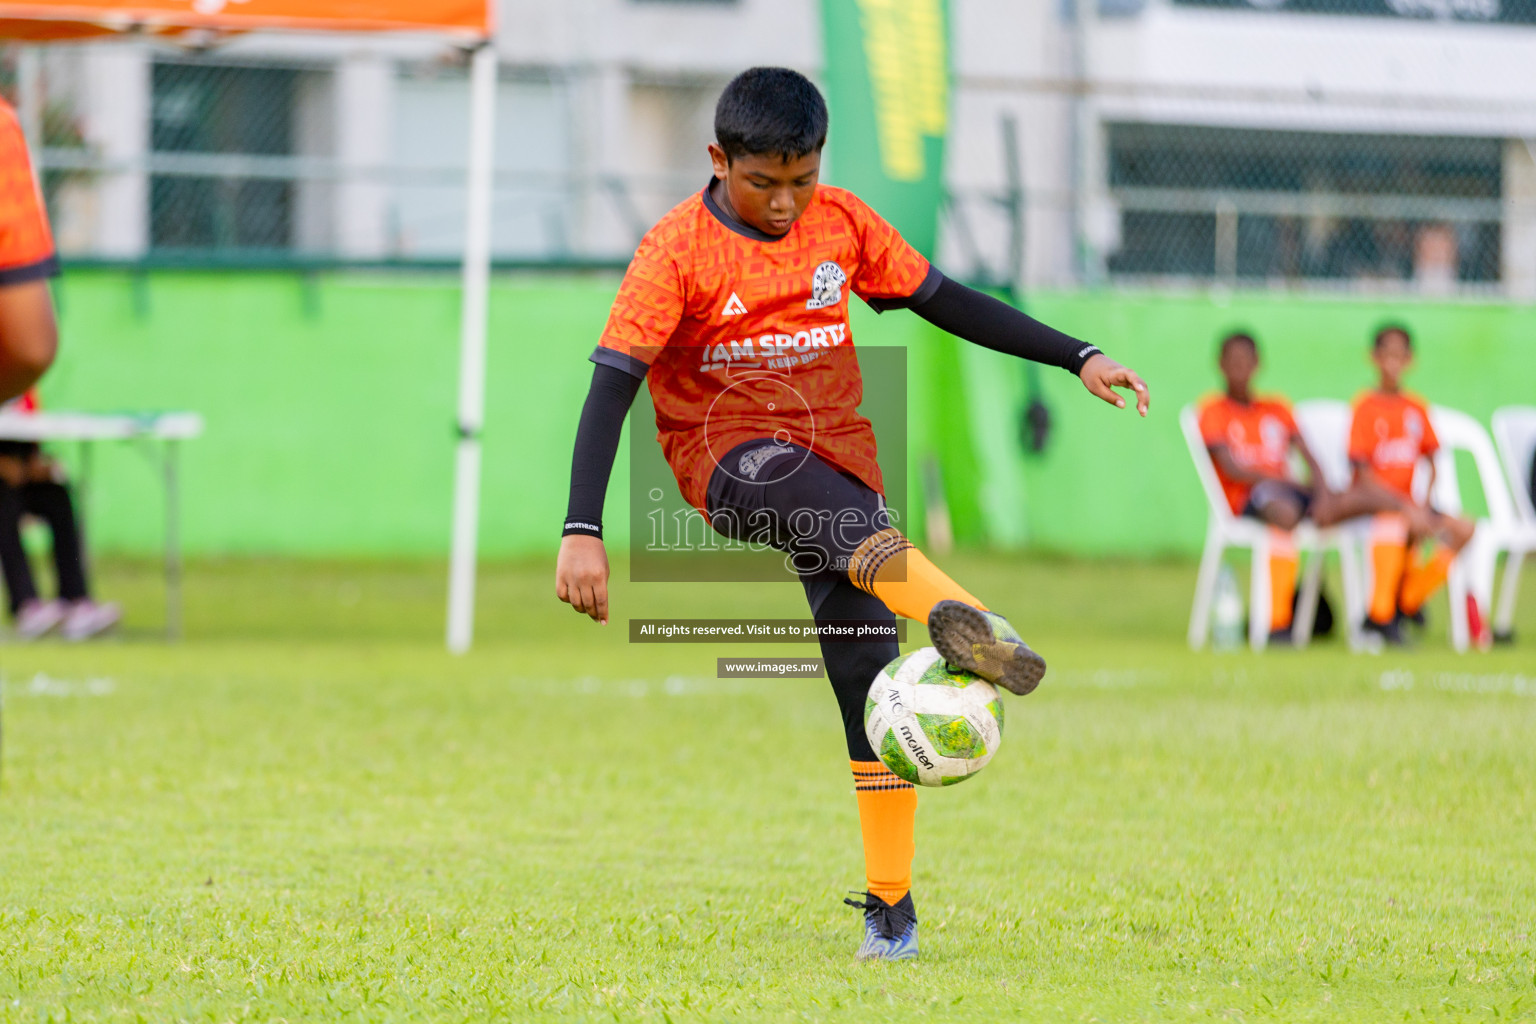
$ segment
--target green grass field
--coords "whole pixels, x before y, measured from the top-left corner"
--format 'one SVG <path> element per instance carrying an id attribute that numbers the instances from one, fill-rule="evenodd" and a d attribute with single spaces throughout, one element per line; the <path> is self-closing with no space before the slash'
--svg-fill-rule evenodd
<path id="1" fill-rule="evenodd" d="M 1306 652 L 1191 654 L 1182 644 L 1193 566 L 1087 564 L 970 556 L 945 560 L 963 582 L 1013 618 L 1053 665 L 1040 692 L 1011 706 L 1003 752 L 975 782 L 922 794 L 915 887 L 924 959 L 895 965 L 854 965 L 860 918 L 839 900 L 863 881 L 854 802 L 833 701 L 824 681 L 715 680 L 718 654 L 813 654 L 811 647 L 628 645 L 622 621 L 633 615 L 802 616 L 799 587 L 618 586 L 612 627 L 596 628 L 553 601 L 550 564 L 492 567 L 484 574 L 480 647 L 460 660 L 441 652 L 442 574 L 438 566 L 199 562 L 190 569 L 187 642 L 161 645 L 153 565 L 108 563 L 102 590 L 131 604 L 130 629 L 115 643 L 2 647 L 5 746 L 0 804 L 0 1021 L 956 1020 L 1503 1020 L 1536 1018 L 1536 653 L 1536 590 L 1527 579 L 1523 646 L 1458 657 L 1445 649 L 1443 606 L 1419 650 L 1353 657 L 1333 642 Z"/>

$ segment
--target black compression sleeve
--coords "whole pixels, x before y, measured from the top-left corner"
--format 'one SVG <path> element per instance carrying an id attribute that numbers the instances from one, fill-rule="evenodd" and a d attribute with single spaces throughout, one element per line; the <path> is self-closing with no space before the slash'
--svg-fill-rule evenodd
<path id="1" fill-rule="evenodd" d="M 1040 322 L 999 300 L 945 277 L 929 299 L 911 307 L 912 311 L 943 330 L 988 349 L 1064 368 L 1077 375 L 1092 355 L 1101 353 L 1099 349 Z"/>
<path id="2" fill-rule="evenodd" d="M 583 534 L 601 538 L 603 506 L 611 470 L 618 448 L 624 419 L 640 387 L 641 378 L 609 365 L 599 364 L 594 367 L 591 385 L 581 414 L 574 447 L 568 508 L 562 535 Z"/>

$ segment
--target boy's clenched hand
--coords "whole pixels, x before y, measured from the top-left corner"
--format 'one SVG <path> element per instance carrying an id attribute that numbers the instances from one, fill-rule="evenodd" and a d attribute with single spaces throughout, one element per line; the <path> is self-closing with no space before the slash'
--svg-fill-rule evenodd
<path id="1" fill-rule="evenodd" d="M 610 572 L 603 540 L 590 535 L 572 534 L 563 537 L 557 560 L 556 592 L 559 599 L 572 605 L 573 609 L 586 614 L 601 624 L 606 625 L 608 620 L 608 583 Z"/>
<path id="2" fill-rule="evenodd" d="M 1131 388 L 1137 395 L 1137 411 L 1143 418 L 1147 415 L 1149 407 L 1149 390 L 1136 372 L 1101 353 L 1096 353 L 1083 366 L 1079 375 L 1086 388 L 1092 393 L 1108 403 L 1125 409 L 1125 400 L 1112 389 L 1116 387 Z"/>

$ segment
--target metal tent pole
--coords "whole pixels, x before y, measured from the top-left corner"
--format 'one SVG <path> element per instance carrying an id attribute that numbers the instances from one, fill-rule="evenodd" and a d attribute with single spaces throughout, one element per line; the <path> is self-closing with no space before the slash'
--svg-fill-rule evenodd
<path id="1" fill-rule="evenodd" d="M 470 80 L 470 122 L 466 212 L 466 234 L 463 260 L 458 417 L 447 623 L 447 647 L 455 655 L 469 650 L 473 635 L 481 458 L 480 433 L 483 422 L 493 156 L 497 57 L 494 42 L 487 40 L 473 55 Z"/>

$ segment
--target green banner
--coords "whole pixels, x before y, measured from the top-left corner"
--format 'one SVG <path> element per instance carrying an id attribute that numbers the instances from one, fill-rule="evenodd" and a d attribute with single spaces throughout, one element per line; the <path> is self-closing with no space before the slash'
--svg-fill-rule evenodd
<path id="1" fill-rule="evenodd" d="M 935 257 L 939 212 L 943 197 L 944 146 L 949 116 L 948 0 L 823 0 L 824 44 L 824 83 L 830 109 L 827 181 L 853 191 L 893 225 L 925 256 Z M 972 441 L 965 417 L 952 415 L 960 369 L 955 339 L 923 323 L 902 331 L 889 319 L 874 336 L 860 338 L 861 343 L 890 344 L 899 335 L 908 352 L 909 508 L 901 510 L 904 531 L 920 540 L 951 537 L 964 542 L 984 541 L 984 526 L 975 497 L 978 487 Z"/>
<path id="2" fill-rule="evenodd" d="M 949 113 L 949 57 L 947 0 L 823 0 L 825 52 L 824 79 L 831 115 L 828 149 L 832 184 L 849 188 L 901 231 L 916 248 L 932 258 L 935 246 L 938 212 L 943 194 L 943 156 Z"/>

